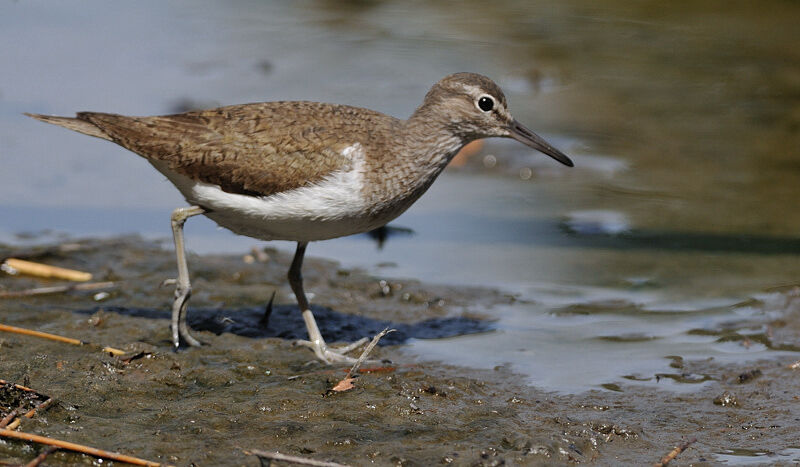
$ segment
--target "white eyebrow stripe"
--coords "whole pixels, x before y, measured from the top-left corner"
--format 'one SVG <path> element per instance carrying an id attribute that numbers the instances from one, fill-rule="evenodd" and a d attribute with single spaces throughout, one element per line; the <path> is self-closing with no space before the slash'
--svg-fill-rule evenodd
<path id="1" fill-rule="evenodd" d="M 489 96 L 494 99 L 497 103 L 495 110 L 501 115 L 509 120 L 513 118 L 510 113 L 498 98 L 498 97 L 491 94 L 487 92 L 481 88 L 477 86 L 462 83 L 458 83 L 464 91 L 475 98 L 477 98 L 484 95 Z"/>
<path id="2" fill-rule="evenodd" d="M 474 97 L 479 97 L 477 96 L 485 94 L 491 96 L 491 94 L 486 93 L 483 89 L 477 86 L 460 83 L 460 85 L 466 92 Z M 492 97 L 496 99 L 493 95 Z"/>
<path id="3" fill-rule="evenodd" d="M 499 97 L 487 92 L 483 89 L 481 87 L 467 84 L 459 83 L 462 89 L 468 94 L 477 99 L 478 97 L 483 96 L 488 96 L 492 98 L 498 104 L 497 109 L 504 109 L 500 112 L 504 115 L 508 115 L 505 106 L 502 102 Z"/>

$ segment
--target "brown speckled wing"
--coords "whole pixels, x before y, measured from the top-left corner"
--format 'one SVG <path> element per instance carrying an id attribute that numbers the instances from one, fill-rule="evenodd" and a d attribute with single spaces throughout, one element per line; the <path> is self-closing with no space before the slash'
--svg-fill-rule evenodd
<path id="1" fill-rule="evenodd" d="M 173 115 L 146 117 L 129 117 L 112 114 L 84 112 L 78 114 L 78 119 L 88 121 L 99 128 L 118 144 L 148 159 L 166 162 L 170 169 L 187 177 L 218 185 L 226 192 L 264 196 L 318 182 L 334 171 L 347 169 L 351 163 L 340 151 L 356 142 L 365 143 L 367 139 L 374 140 L 398 121 L 377 112 L 346 106 L 309 102 L 272 102 L 240 105 Z"/>

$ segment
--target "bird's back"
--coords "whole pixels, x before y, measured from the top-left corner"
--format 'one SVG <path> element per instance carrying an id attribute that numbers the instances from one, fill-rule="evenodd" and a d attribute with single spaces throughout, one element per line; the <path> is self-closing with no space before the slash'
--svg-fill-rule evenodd
<path id="1" fill-rule="evenodd" d="M 333 172 L 347 169 L 351 161 L 342 151 L 353 144 L 371 142 L 373 147 L 389 140 L 401 121 L 375 111 L 342 105 L 300 101 L 284 101 L 238 105 L 164 116 L 132 117 L 107 113 L 81 112 L 74 118 L 30 115 L 35 118 L 93 136 L 112 141 L 183 176 L 218 186 L 230 193 L 266 196 L 319 182 Z"/>

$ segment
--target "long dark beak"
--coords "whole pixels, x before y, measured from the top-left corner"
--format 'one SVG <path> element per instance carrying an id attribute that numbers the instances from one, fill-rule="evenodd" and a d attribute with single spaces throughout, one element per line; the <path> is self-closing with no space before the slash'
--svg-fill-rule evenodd
<path id="1" fill-rule="evenodd" d="M 510 136 L 518 141 L 543 153 L 551 157 L 566 166 L 573 167 L 574 165 L 570 158 L 560 151 L 552 146 L 539 136 L 515 120 L 509 125 Z"/>

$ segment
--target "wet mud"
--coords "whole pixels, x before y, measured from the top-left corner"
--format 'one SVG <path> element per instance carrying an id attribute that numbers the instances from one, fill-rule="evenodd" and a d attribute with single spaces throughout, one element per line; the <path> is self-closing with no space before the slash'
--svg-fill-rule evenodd
<path id="1" fill-rule="evenodd" d="M 739 365 L 674 358 L 672 377 L 701 382 L 695 391 L 676 392 L 623 384 L 578 394 L 558 394 L 541 391 L 501 366 L 489 371 L 416 361 L 401 345 L 409 339 L 438 338 L 492 330 L 492 306 L 513 304 L 515 298 L 496 290 L 439 286 L 373 276 L 310 257 L 303 272 L 323 332 L 330 341 L 351 341 L 390 326 L 399 330 L 386 336 L 373 355 L 382 362 L 366 365 L 351 391 L 331 394 L 330 389 L 348 370 L 316 363 L 308 349 L 292 344 L 305 333 L 285 277 L 291 256 L 272 249 L 239 256 L 189 256 L 194 290 L 188 318 L 196 336 L 207 346 L 171 351 L 168 324 L 172 290 L 159 284 L 174 273 L 172 250 L 132 237 L 27 248 L 0 247 L 0 258 L 12 254 L 61 266 L 94 272 L 96 280 L 119 281 L 115 289 L 0 300 L 0 323 L 74 337 L 90 343 L 124 349 L 129 355 L 115 358 L 91 344 L 76 346 L 13 334 L 0 333 L 0 379 L 26 386 L 57 401 L 46 410 L 22 421 L 20 430 L 176 465 L 260 465 L 258 459 L 244 453 L 250 448 L 354 465 L 479 465 L 654 464 L 680 443 L 697 440 L 673 461 L 674 465 L 756 464 L 789 465 L 800 460 L 798 387 L 800 371 L 791 359 L 776 359 Z M 800 297 L 796 289 L 784 290 L 785 312 L 769 326 L 772 340 L 795 345 L 800 335 Z M 43 450 L 41 446 L 4 439 L 0 441 L 0 462 L 26 463 Z M 0 291 L 19 290 L 55 284 L 40 279 L 2 275 Z M 98 464 L 94 458 L 59 451 L 47 457 L 47 465 Z M 18 393 L 0 389 L 0 417 L 21 404 Z M 274 290 L 276 304 L 267 320 L 263 312 Z"/>

